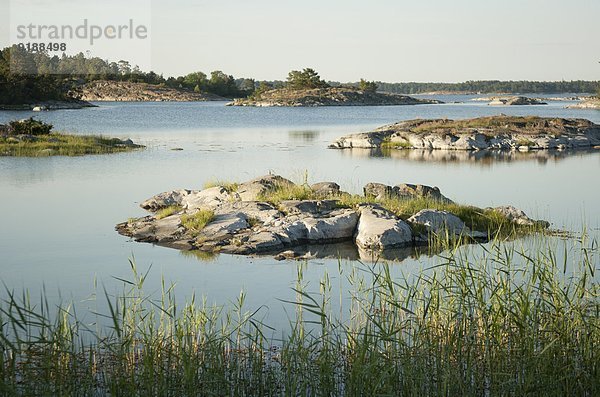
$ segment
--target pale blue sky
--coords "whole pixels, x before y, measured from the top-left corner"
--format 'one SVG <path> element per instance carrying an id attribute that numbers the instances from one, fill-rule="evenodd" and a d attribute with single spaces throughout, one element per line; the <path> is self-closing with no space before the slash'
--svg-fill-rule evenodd
<path id="1" fill-rule="evenodd" d="M 247 76 L 259 79 L 284 79 L 290 69 L 314 67 L 326 80 L 353 81 L 362 78 L 386 81 L 445 81 L 450 82 L 484 79 L 543 80 L 600 79 L 600 0 L 521 0 L 485 1 L 481 0 L 369 1 L 332 1 L 232 0 L 214 1 L 192 0 L 170 1 L 146 0 L 146 4 L 151 4 L 151 58 L 144 46 L 130 46 L 127 53 L 133 63 L 166 75 L 177 75 L 199 70 L 207 72 L 220 69 L 237 77 Z M 10 0 L 12 7 L 33 4 L 52 24 L 52 17 L 66 14 L 75 0 Z M 110 0 L 102 2 L 116 14 L 135 16 L 140 10 L 120 8 L 124 2 Z M 97 46 L 91 53 L 110 59 L 122 56 L 109 46 Z M 4 46 L 8 41 L 7 23 L 1 23 L 0 37 Z M 8 0 L 0 0 L 5 7 Z"/>

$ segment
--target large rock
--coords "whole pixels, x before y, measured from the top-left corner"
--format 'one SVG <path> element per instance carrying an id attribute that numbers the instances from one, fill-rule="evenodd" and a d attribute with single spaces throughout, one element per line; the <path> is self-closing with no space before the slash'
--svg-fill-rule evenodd
<path id="1" fill-rule="evenodd" d="M 141 207 L 149 211 L 154 212 L 166 207 L 173 206 L 178 206 L 182 204 L 182 200 L 187 196 L 192 193 L 190 190 L 180 189 L 182 190 L 175 190 L 161 193 L 154 196 L 146 200 L 140 204 Z"/>
<path id="2" fill-rule="evenodd" d="M 513 206 L 500 206 L 492 209 L 505 217 L 509 220 L 519 225 L 528 226 L 539 226 L 547 228 L 551 225 L 546 221 L 541 221 L 532 219 L 527 216 L 525 212 Z"/>
<path id="3" fill-rule="evenodd" d="M 307 240 L 312 242 L 319 241 L 337 241 L 352 238 L 358 222 L 358 214 L 353 210 L 345 209 L 332 212 L 329 217 L 317 218 L 306 218 L 303 222 L 307 230 Z"/>
<path id="4" fill-rule="evenodd" d="M 451 234 L 458 235 L 469 233 L 470 235 L 470 231 L 466 226 L 464 222 L 457 216 L 447 211 L 428 209 L 423 209 L 408 219 L 408 222 L 423 225 L 430 231 L 438 234 L 447 232 Z"/>
<path id="5" fill-rule="evenodd" d="M 317 195 L 323 197 L 335 196 L 340 194 L 340 187 L 337 183 L 333 182 L 319 182 L 311 185 L 311 190 Z"/>
<path id="6" fill-rule="evenodd" d="M 355 236 L 355 242 L 359 247 L 367 249 L 379 250 L 397 247 L 407 246 L 412 244 L 412 232 L 410 226 L 405 222 L 395 216 L 391 212 L 376 206 L 365 206 L 360 209 L 360 216 Z"/>
<path id="7" fill-rule="evenodd" d="M 365 185 L 363 189 L 364 196 L 374 198 L 380 200 L 389 197 L 394 193 L 392 187 L 384 184 L 371 182 Z"/>
<path id="8" fill-rule="evenodd" d="M 244 229 L 250 228 L 246 215 L 242 213 L 227 213 L 229 214 L 216 215 L 212 221 L 202 230 L 201 234 L 205 236 L 209 236 L 212 238 L 227 234 L 232 234 Z"/>
<path id="9" fill-rule="evenodd" d="M 363 190 L 365 197 L 370 197 L 379 200 L 386 198 L 399 198 L 403 199 L 424 198 L 448 203 L 453 202 L 442 194 L 439 189 L 440 188 L 427 186 L 426 185 L 400 184 L 393 187 L 384 184 L 371 182 L 364 186 Z"/>
<path id="10" fill-rule="evenodd" d="M 232 197 L 228 191 L 222 186 L 218 186 L 210 188 L 197 192 L 193 192 L 183 197 L 180 204 L 187 210 L 210 209 L 214 209 L 227 202 L 232 200 Z"/>
<path id="11" fill-rule="evenodd" d="M 451 200 L 441 194 L 439 187 L 432 187 L 424 185 L 416 184 L 418 185 L 408 184 L 401 184 L 395 186 L 392 188 L 393 194 L 401 198 L 425 198 L 437 201 L 447 202 L 451 202 Z"/>
<path id="12" fill-rule="evenodd" d="M 254 201 L 229 201 L 221 204 L 215 211 L 216 214 L 239 213 L 243 213 L 250 222 L 259 222 L 265 224 L 269 224 L 282 217 L 283 215 L 276 207 L 269 203 Z"/>
<path id="13" fill-rule="evenodd" d="M 255 201 L 260 200 L 261 197 L 271 191 L 273 191 L 280 187 L 290 187 L 294 185 L 294 183 L 278 175 L 266 175 L 247 182 L 243 183 L 238 186 L 237 193 L 242 201 Z"/>
<path id="14" fill-rule="evenodd" d="M 299 214 L 303 213 L 310 214 L 316 214 L 327 213 L 337 208 L 337 200 L 287 200 L 280 203 L 280 207 L 285 213 L 290 214 Z"/>

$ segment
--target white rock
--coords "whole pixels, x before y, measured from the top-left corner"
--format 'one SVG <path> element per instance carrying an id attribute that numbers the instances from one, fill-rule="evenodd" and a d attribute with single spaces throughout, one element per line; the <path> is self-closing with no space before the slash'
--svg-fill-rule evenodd
<path id="1" fill-rule="evenodd" d="M 231 196 L 226 189 L 220 186 L 210 188 L 197 192 L 192 192 L 182 198 L 181 204 L 185 210 L 208 209 L 214 209 L 222 204 L 231 200 Z"/>
<path id="2" fill-rule="evenodd" d="M 396 217 L 390 212 L 384 209 L 371 206 L 361 207 L 355 239 L 356 244 L 362 248 L 375 249 L 382 249 L 412 245 L 412 232 L 410 226 L 402 220 Z"/>
<path id="3" fill-rule="evenodd" d="M 423 209 L 408 219 L 409 222 L 423 225 L 427 227 L 427 229 L 435 233 L 445 232 L 446 230 L 450 233 L 457 235 L 468 233 L 470 233 L 470 231 L 462 220 L 458 217 L 450 212 L 430 209 Z"/>
<path id="4" fill-rule="evenodd" d="M 161 193 L 154 196 L 146 200 L 140 204 L 141 207 L 147 210 L 154 212 L 166 207 L 177 205 L 181 205 L 183 198 L 192 192 L 188 190 L 182 189 L 180 190 L 175 190 Z"/>

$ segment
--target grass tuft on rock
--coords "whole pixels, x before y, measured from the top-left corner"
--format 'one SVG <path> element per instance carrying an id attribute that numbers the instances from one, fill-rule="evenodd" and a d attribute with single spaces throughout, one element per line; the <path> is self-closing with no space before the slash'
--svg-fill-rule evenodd
<path id="1" fill-rule="evenodd" d="M 239 182 L 234 182 L 218 180 L 207 181 L 203 186 L 203 189 L 207 189 L 220 186 L 224 188 L 228 193 L 234 193 L 238 190 L 239 186 Z"/>
<path id="2" fill-rule="evenodd" d="M 181 217 L 181 222 L 184 227 L 189 231 L 197 233 L 203 230 L 205 226 L 209 224 L 214 218 L 214 212 L 210 210 L 200 210 L 193 214 L 186 214 Z"/>
<path id="3" fill-rule="evenodd" d="M 183 207 L 178 205 L 173 205 L 161 209 L 156 212 L 155 217 L 158 219 L 162 219 L 172 215 L 181 211 L 182 211 Z"/>

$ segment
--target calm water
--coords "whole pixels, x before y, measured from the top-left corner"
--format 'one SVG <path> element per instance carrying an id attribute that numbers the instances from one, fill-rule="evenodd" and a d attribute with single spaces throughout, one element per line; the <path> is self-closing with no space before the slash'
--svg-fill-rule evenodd
<path id="1" fill-rule="evenodd" d="M 221 255 L 210 261 L 201 261 L 174 250 L 130 241 L 114 232 L 114 225 L 130 217 L 144 215 L 137 203 L 157 193 L 176 188 L 199 188 L 206 182 L 214 179 L 243 181 L 272 171 L 299 181 L 306 170 L 312 182 L 335 180 L 347 191 L 360 192 L 365 183 L 375 181 L 389 184 L 418 183 L 438 186 L 445 195 L 457 201 L 482 206 L 510 204 L 520 207 L 532 216 L 550 220 L 554 227 L 578 231 L 584 226 L 596 233 L 600 226 L 599 150 L 562 157 L 524 156 L 493 161 L 465 156 L 454 158 L 399 154 L 373 157 L 368 151 L 335 151 L 325 147 L 341 134 L 363 131 L 388 123 L 411 118 L 462 118 L 496 114 L 582 117 L 600 123 L 600 111 L 565 109 L 566 102 L 550 102 L 549 106 L 491 107 L 483 103 L 465 101 L 457 104 L 386 107 L 295 108 L 249 108 L 225 107 L 223 103 L 104 103 L 98 108 L 40 113 L 20 112 L 0 112 L 0 123 L 33 115 L 51 123 L 59 130 L 127 137 L 148 146 L 146 151 L 105 156 L 34 158 L 0 158 L 0 209 L 0 281 L 17 290 L 28 289 L 34 293 L 44 286 L 54 300 L 61 290 L 62 298 L 80 302 L 92 293 L 95 280 L 110 291 L 119 290 L 121 284 L 112 277 L 129 278 L 128 258 L 134 256 L 141 269 L 153 266 L 149 282 L 149 291 L 160 290 L 160 277 L 175 283 L 183 300 L 193 293 L 208 296 L 208 301 L 222 304 L 234 299 L 242 289 L 247 290 L 249 311 L 266 304 L 267 323 L 278 325 L 286 320 L 282 305 L 276 298 L 289 299 L 300 263 Z M 338 261 L 319 259 L 302 265 L 309 290 L 318 291 L 318 281 L 325 271 L 337 275 Z M 421 258 L 394 264 L 395 272 L 416 272 L 434 258 Z M 471 97 L 454 96 L 440 99 L 467 100 Z M 343 266 L 350 270 L 356 263 L 345 260 Z"/>

